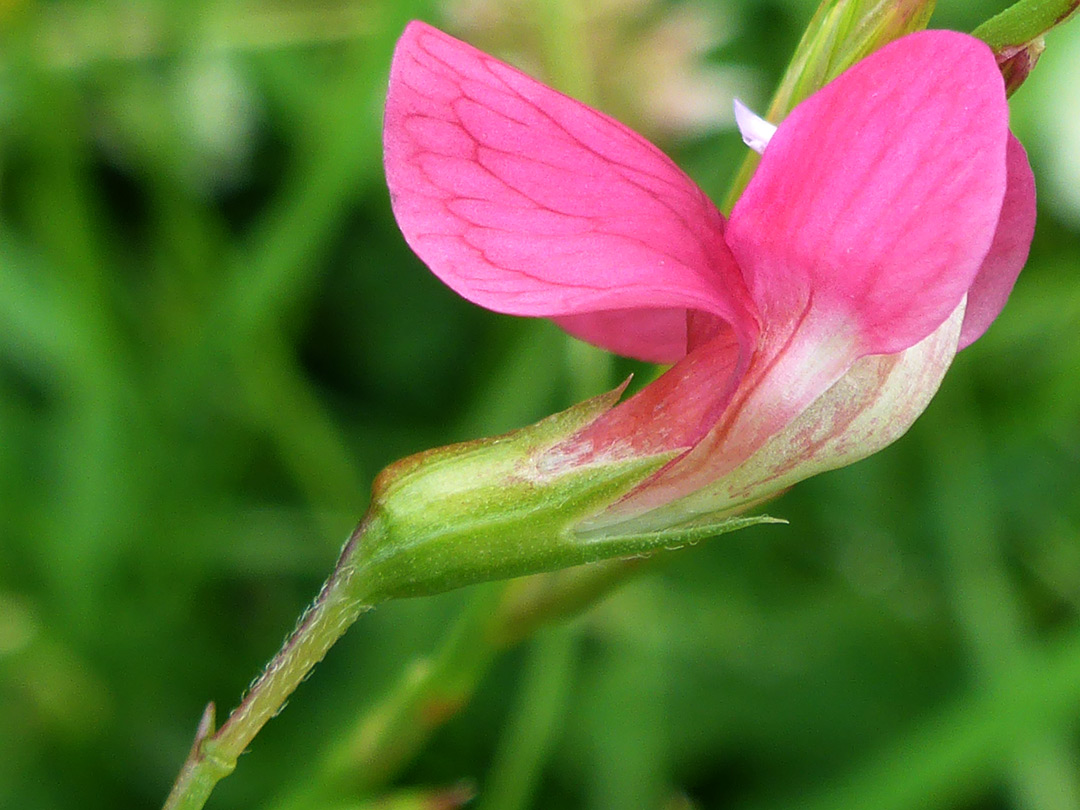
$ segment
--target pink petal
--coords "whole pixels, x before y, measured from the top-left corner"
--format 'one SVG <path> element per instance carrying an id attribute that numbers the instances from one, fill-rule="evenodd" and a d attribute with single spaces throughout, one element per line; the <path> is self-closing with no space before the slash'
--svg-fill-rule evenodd
<path id="1" fill-rule="evenodd" d="M 968 293 L 967 307 L 960 338 L 960 349 L 965 348 L 981 336 L 1001 311 L 1027 258 L 1034 232 L 1036 216 L 1036 194 L 1033 174 L 1024 148 L 1014 136 L 1010 135 L 1006 155 L 1007 185 L 1001 213 L 990 249 Z"/>
<path id="2" fill-rule="evenodd" d="M 854 347 L 857 354 L 893 353 L 908 348 L 932 332 L 953 312 L 971 285 L 990 247 L 1004 198 L 1008 114 L 1002 81 L 990 48 L 970 36 L 947 31 L 927 31 L 906 36 L 859 63 L 796 108 L 777 130 L 753 179 L 732 214 L 725 234 L 766 323 L 783 327 L 800 318 Z"/>
<path id="3" fill-rule="evenodd" d="M 713 458 L 702 459 L 701 444 L 582 527 L 594 531 L 617 525 L 619 531 L 646 531 L 683 522 L 701 516 L 745 509 L 747 504 L 761 501 L 814 474 L 850 464 L 883 448 L 903 435 L 932 399 L 954 356 L 964 314 L 962 305 L 928 337 L 900 353 L 862 357 L 843 376 L 784 428 L 774 433 L 748 457 L 727 469 L 725 448 L 711 448 Z M 730 433 L 728 438 L 737 441 L 740 437 Z M 712 474 L 720 467 L 722 474 Z"/>
<path id="4" fill-rule="evenodd" d="M 801 320 L 779 341 L 766 343 L 763 350 L 754 355 L 746 372 L 731 375 L 735 390 L 729 391 L 714 384 L 716 391 L 715 408 L 705 412 L 706 419 L 695 425 L 697 432 L 689 434 L 694 443 L 686 453 L 676 458 L 609 512 L 623 517 L 644 512 L 674 501 L 722 479 L 757 454 L 770 439 L 780 434 L 850 370 L 858 357 L 849 344 L 822 330 L 822 321 Z M 675 365 L 669 374 L 683 370 L 694 357 L 708 347 L 703 347 Z M 604 417 L 614 422 L 620 410 L 631 408 L 633 398 Z M 677 420 L 671 420 L 680 430 L 687 429 Z M 635 438 L 634 446 L 643 446 L 643 439 Z M 687 384 L 685 390 L 693 392 L 695 386 Z"/>
<path id="5" fill-rule="evenodd" d="M 730 328 L 714 329 L 711 337 L 695 344 L 691 352 L 656 380 L 593 422 L 584 430 L 556 448 L 554 454 L 577 464 L 601 458 L 609 460 L 625 457 L 637 457 L 689 450 L 711 429 L 722 415 L 739 383 L 746 373 L 747 356 Z"/>
<path id="6" fill-rule="evenodd" d="M 687 314 L 685 310 L 673 309 L 640 309 L 628 311 L 602 311 L 556 317 L 554 321 L 569 334 L 623 356 L 632 357 L 654 363 L 674 363 L 687 353 Z"/>
<path id="7" fill-rule="evenodd" d="M 739 348 L 731 326 L 720 318 L 699 310 L 690 311 L 670 309 L 642 309 L 630 311 L 599 312 L 557 317 L 552 320 L 570 334 L 621 355 L 664 364 L 674 363 L 698 346 L 710 340 L 722 331 L 726 332 L 736 355 Z"/>
<path id="8" fill-rule="evenodd" d="M 392 64 L 384 131 L 386 173 L 395 215 L 409 245 L 447 285 L 472 302 L 508 314 L 555 317 L 605 313 L 566 321 L 571 331 L 602 345 L 650 359 L 672 360 L 685 352 L 685 310 L 701 309 L 732 323 L 748 344 L 757 329 L 745 286 L 723 238 L 724 220 L 705 194 L 653 145 L 612 119 L 545 86 L 509 66 L 429 26 L 411 22 L 399 42 Z"/>

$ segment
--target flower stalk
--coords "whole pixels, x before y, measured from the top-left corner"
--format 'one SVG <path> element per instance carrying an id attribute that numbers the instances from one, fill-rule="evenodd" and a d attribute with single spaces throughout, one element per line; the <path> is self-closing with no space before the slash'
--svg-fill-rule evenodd
<path id="1" fill-rule="evenodd" d="M 218 782 L 233 770 L 240 755 L 334 643 L 363 612 L 388 599 L 431 594 L 466 585 L 658 552 L 759 523 L 777 522 L 768 516 L 736 517 L 737 510 L 658 531 L 579 534 L 574 527 L 586 517 L 608 506 L 666 462 L 665 456 L 541 470 L 537 463 L 547 452 L 610 409 L 622 388 L 503 436 L 447 447 L 410 457 L 387 468 L 376 481 L 368 514 L 348 541 L 330 578 L 291 636 L 222 727 L 214 731 L 212 706 L 205 712 L 190 753 L 165 804 L 165 810 L 200 810 Z M 447 672 L 463 675 L 460 689 L 438 701 L 449 713 L 465 699 L 492 658 L 528 620 L 511 611 L 515 630 L 493 635 L 494 642 L 472 644 L 476 633 L 486 634 L 486 626 L 465 619 L 459 638 L 449 645 L 443 665 L 430 679 L 421 672 L 390 705 L 390 711 L 360 731 L 359 749 L 380 751 L 388 758 L 384 767 L 374 763 L 373 776 L 391 771 L 426 735 L 423 726 L 409 733 L 401 721 L 416 716 L 416 708 L 430 708 L 434 697 L 423 684 L 445 689 Z M 540 617 L 553 608 L 541 599 L 529 608 Z M 331 775 L 342 770 L 332 759 L 327 767 Z M 399 749 L 384 745 L 391 736 Z"/>
<path id="2" fill-rule="evenodd" d="M 659 558 L 634 558 L 612 560 L 476 587 L 453 625 L 432 654 L 413 661 L 385 697 L 366 711 L 342 737 L 327 746 L 315 767 L 269 806 L 274 810 L 311 810 L 348 795 L 375 795 L 395 778 L 435 732 L 464 707 L 499 656 L 532 636 L 538 629 L 566 619 L 591 606 Z"/>
<path id="3" fill-rule="evenodd" d="M 219 730 L 214 730 L 214 706 L 210 703 L 201 719 L 194 744 L 164 805 L 164 810 L 198 810 L 203 807 L 217 783 L 232 772 L 238 759 L 261 729 L 281 708 L 289 696 L 346 630 L 370 605 L 366 604 L 354 578 L 355 569 L 345 566 L 336 569 L 321 590 L 315 601 L 302 617 L 296 629 Z"/>

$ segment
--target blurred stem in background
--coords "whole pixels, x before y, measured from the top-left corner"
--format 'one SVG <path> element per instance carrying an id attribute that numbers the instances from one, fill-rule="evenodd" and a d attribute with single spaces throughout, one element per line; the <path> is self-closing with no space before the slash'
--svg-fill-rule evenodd
<path id="1" fill-rule="evenodd" d="M 823 0 L 807 27 L 771 101 L 763 117 L 776 125 L 801 101 L 859 60 L 905 34 L 925 28 L 936 5 L 936 0 Z M 748 150 L 724 201 L 723 210 L 729 213 L 749 182 L 760 160 L 756 152 Z"/>
<path id="2" fill-rule="evenodd" d="M 799 810 L 932 810 L 958 806 L 994 786 L 1000 768 L 1016 761 L 1018 745 L 1041 735 L 1063 739 L 1080 705 L 1080 635 L 1074 628 L 1039 649 L 1021 653 L 980 689 L 973 689 L 922 720 L 910 732 L 901 734 L 879 751 L 871 753 L 862 764 L 818 792 L 797 799 Z M 793 806 L 769 803 L 751 805 L 756 809 Z M 1054 807 L 1054 804 L 1030 804 L 1023 807 Z"/>
<path id="3" fill-rule="evenodd" d="M 985 472 L 990 468 L 990 457 L 982 439 L 987 432 L 974 418 L 979 412 L 963 369 L 957 369 L 931 417 L 938 437 L 931 466 L 936 472 L 929 501 L 931 511 L 939 517 L 946 576 L 956 622 L 972 662 L 973 684 L 977 690 L 1001 680 L 1027 650 L 1030 633 L 1020 598 L 1005 565 L 1001 528 L 1006 523 L 1000 506 L 1008 495 L 995 489 Z M 1019 810 L 1064 810 L 1080 807 L 1080 770 L 1071 746 L 1071 733 L 1054 725 L 1043 726 L 1034 722 L 1028 731 L 1016 734 L 1007 767 L 1009 787 Z"/>
<path id="4" fill-rule="evenodd" d="M 764 116 L 770 122 L 779 123 L 802 99 L 861 59 L 894 39 L 927 26 L 938 0 L 824 0 L 811 20 Z M 1076 0 L 1019 0 L 972 32 L 993 49 L 1007 81 L 1007 92 L 1013 93 L 1026 78 L 1042 51 L 1042 36 L 1051 29 L 1068 21 L 1080 7 Z M 721 208 L 729 212 L 748 183 L 760 159 L 756 153 L 748 152 Z"/>
<path id="5" fill-rule="evenodd" d="M 477 810 L 525 810 L 529 806 L 548 754 L 561 726 L 572 682 L 579 643 L 579 628 L 572 624 L 540 630 L 532 640 L 510 716 L 500 737 L 499 746 L 480 795 Z"/>

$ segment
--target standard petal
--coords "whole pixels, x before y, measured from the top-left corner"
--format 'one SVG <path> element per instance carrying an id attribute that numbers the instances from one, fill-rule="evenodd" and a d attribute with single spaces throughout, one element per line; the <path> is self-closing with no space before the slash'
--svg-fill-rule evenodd
<path id="1" fill-rule="evenodd" d="M 893 353 L 908 348 L 935 330 L 956 308 L 971 285 L 991 245 L 1005 193 L 1005 160 L 1008 114 L 1002 80 L 989 47 L 970 36 L 947 31 L 927 31 L 905 36 L 859 63 L 796 108 L 773 136 L 757 171 L 729 220 L 726 235 L 765 322 L 783 328 L 800 318 L 854 346 L 859 354 Z"/>
<path id="2" fill-rule="evenodd" d="M 960 349 L 965 348 L 981 336 L 1001 311 L 1027 258 L 1034 232 L 1036 217 L 1036 195 L 1034 177 L 1023 146 L 1010 134 L 1007 150 L 1007 185 L 1001 213 L 990 249 L 969 291 L 967 308 L 960 337 Z"/>
<path id="3" fill-rule="evenodd" d="M 685 341 L 686 309 L 712 312 L 732 324 L 746 344 L 752 340 L 757 326 L 742 277 L 723 239 L 724 220 L 706 195 L 657 148 L 614 120 L 543 85 L 511 67 L 425 24 L 411 23 L 400 40 L 392 64 L 384 131 L 386 173 L 395 215 L 408 243 L 437 276 L 462 296 L 489 309 L 516 315 L 555 317 L 605 312 L 593 322 L 570 319 L 568 328 L 587 339 L 643 357 L 677 358 L 671 347 Z M 659 336 L 661 350 L 650 353 L 644 345 L 658 327 L 670 328 Z M 621 331 L 617 341 L 607 335 Z"/>

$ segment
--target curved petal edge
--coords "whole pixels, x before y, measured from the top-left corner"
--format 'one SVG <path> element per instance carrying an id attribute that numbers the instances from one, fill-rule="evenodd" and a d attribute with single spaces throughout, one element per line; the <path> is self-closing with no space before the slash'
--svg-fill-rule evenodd
<path id="1" fill-rule="evenodd" d="M 833 330 L 851 335 L 864 355 L 901 352 L 934 331 L 960 305 L 990 248 L 1004 199 L 1008 112 L 1002 80 L 991 50 L 975 38 L 950 31 L 926 31 L 905 36 L 860 62 L 794 109 L 772 138 L 755 175 L 731 215 L 725 235 L 766 323 L 783 325 L 812 306 L 815 320 L 830 322 Z"/>
<path id="2" fill-rule="evenodd" d="M 393 59 L 384 122 L 385 167 L 394 213 L 409 245 L 440 279 L 464 297 L 486 308 L 514 315 L 556 317 L 613 311 L 596 328 L 577 322 L 576 333 L 601 344 L 644 357 L 643 338 L 622 346 L 604 342 L 613 318 L 622 318 L 627 334 L 669 323 L 674 331 L 664 335 L 664 359 L 672 359 L 669 346 L 685 338 L 685 310 L 708 311 L 730 322 L 746 343 L 752 340 L 757 328 L 742 277 L 723 239 L 724 218 L 704 193 L 656 147 L 618 122 L 544 85 L 500 61 L 423 23 L 413 22 L 401 37 Z M 680 315 L 656 318 L 656 310 L 682 310 Z M 647 310 L 642 321 L 634 311 Z"/>
<path id="3" fill-rule="evenodd" d="M 991 246 L 969 291 L 967 308 L 960 336 L 960 349 L 965 348 L 980 337 L 1001 312 L 1027 259 L 1035 228 L 1036 218 L 1036 193 L 1034 177 L 1026 152 L 1018 140 L 1010 134 L 1006 156 L 1007 186 L 1000 216 Z"/>

